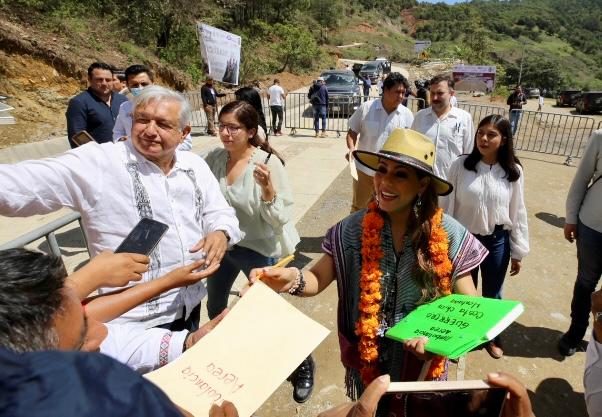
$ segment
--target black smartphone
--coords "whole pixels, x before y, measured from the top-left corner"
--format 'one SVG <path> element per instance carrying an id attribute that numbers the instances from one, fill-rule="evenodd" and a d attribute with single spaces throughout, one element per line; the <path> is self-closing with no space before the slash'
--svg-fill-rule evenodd
<path id="1" fill-rule="evenodd" d="M 81 146 L 89 142 L 95 142 L 94 138 L 86 131 L 85 130 L 77 133 L 72 136 L 72 141 L 78 145 L 76 146 Z"/>
<path id="2" fill-rule="evenodd" d="M 506 390 L 499 387 L 493 387 L 483 381 L 444 381 L 436 382 L 392 383 L 388 393 L 381 399 L 379 406 L 394 412 L 395 409 L 405 410 L 405 417 L 424 417 L 428 416 L 447 417 L 500 417 L 506 396 Z M 402 387 L 398 384 L 405 384 L 407 387 Z"/>
<path id="3" fill-rule="evenodd" d="M 149 218 L 142 218 L 118 247 L 115 251 L 115 253 L 134 253 L 143 254 L 148 256 L 154 249 L 170 226 Z"/>

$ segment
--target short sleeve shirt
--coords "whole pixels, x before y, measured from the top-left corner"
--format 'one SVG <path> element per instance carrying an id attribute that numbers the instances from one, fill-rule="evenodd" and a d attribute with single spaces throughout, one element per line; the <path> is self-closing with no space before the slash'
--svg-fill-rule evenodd
<path id="1" fill-rule="evenodd" d="M 373 152 L 378 152 L 394 128 L 410 128 L 413 121 L 413 116 L 410 110 L 400 104 L 392 113 L 387 113 L 382 104 L 381 98 L 362 103 L 360 106 L 349 119 L 348 128 L 359 135 L 358 141 L 355 149 Z M 360 164 L 356 164 L 357 169 L 368 175 L 373 176 L 375 172 Z"/>
<path id="2" fill-rule="evenodd" d="M 268 93 L 270 98 L 269 101 L 269 105 L 272 106 L 283 106 L 284 102 L 282 96 L 284 92 L 283 88 L 276 84 L 274 84 L 268 89 Z"/>
<path id="3" fill-rule="evenodd" d="M 412 126 L 413 129 L 429 137 L 434 143 L 436 148 L 434 172 L 439 176 L 446 179 L 451 165 L 456 158 L 463 154 L 467 154 L 471 152 L 474 144 L 474 129 L 472 117 L 469 113 L 456 107 L 452 107 L 451 110 L 440 119 L 430 107 L 416 113 Z"/>

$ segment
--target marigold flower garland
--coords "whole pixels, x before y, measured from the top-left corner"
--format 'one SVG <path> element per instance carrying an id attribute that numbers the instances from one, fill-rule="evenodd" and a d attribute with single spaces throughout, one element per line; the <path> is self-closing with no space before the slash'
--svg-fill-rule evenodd
<path id="1" fill-rule="evenodd" d="M 360 338 L 358 347 L 362 366 L 360 370 L 362 380 L 365 386 L 381 374 L 378 368 L 378 332 L 380 324 L 381 303 L 382 295 L 380 291 L 382 272 L 380 268 L 380 262 L 384 255 L 381 244 L 381 232 L 384 225 L 384 219 L 379 212 L 377 203 L 373 201 L 369 205 L 362 224 L 363 229 L 361 250 L 362 258 L 362 269 L 360 279 L 360 298 L 359 305 L 360 315 L 356 325 L 355 332 Z M 452 264 L 448 256 L 448 236 L 442 225 L 443 210 L 439 208 L 431 219 L 431 234 L 429 240 L 429 254 L 433 264 L 434 270 L 438 278 L 437 285 L 441 293 L 446 295 L 451 293 L 451 278 Z M 426 378 L 431 380 L 440 377 L 445 370 L 445 357 L 435 356 L 432 361 Z"/>

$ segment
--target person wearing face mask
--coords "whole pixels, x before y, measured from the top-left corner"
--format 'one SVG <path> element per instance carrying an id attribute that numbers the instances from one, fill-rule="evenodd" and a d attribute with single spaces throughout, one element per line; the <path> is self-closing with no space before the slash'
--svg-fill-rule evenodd
<path id="1" fill-rule="evenodd" d="M 144 88 L 154 84 L 154 77 L 152 71 L 145 65 L 136 64 L 129 67 L 125 70 L 125 77 L 126 85 L 132 97 L 138 97 Z M 113 130 L 113 142 L 126 140 L 131 136 L 132 120 L 132 115 L 133 105 L 131 99 L 121 104 L 115 123 Z M 184 151 L 188 151 L 192 149 L 192 140 L 189 133 L 184 139 L 177 149 Z"/>

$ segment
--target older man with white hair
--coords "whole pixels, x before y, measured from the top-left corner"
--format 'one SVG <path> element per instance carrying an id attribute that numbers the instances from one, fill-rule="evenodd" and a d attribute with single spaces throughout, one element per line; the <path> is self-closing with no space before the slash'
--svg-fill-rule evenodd
<path id="1" fill-rule="evenodd" d="M 92 257 L 103 250 L 114 250 L 141 218 L 152 218 L 170 226 L 152 255 L 149 271 L 143 276 L 143 281 L 152 280 L 188 262 L 195 252 L 205 252 L 207 266 L 220 262 L 228 246 L 238 242 L 242 238 L 234 211 L 227 203 L 221 193 L 217 181 L 202 158 L 192 153 L 176 149 L 190 131 L 189 120 L 190 106 L 180 94 L 160 86 L 148 86 L 134 101 L 133 120 L 131 140 L 123 142 L 102 144 L 90 143 L 53 158 L 27 161 L 11 165 L 0 165 L 0 215 L 22 217 L 53 212 L 65 206 L 81 213 Z M 206 294 L 203 282 L 190 287 L 168 291 L 132 310 L 115 321 L 120 322 L 142 322 L 146 328 L 160 326 L 175 330 L 196 330 L 199 321 L 200 299 Z"/>

